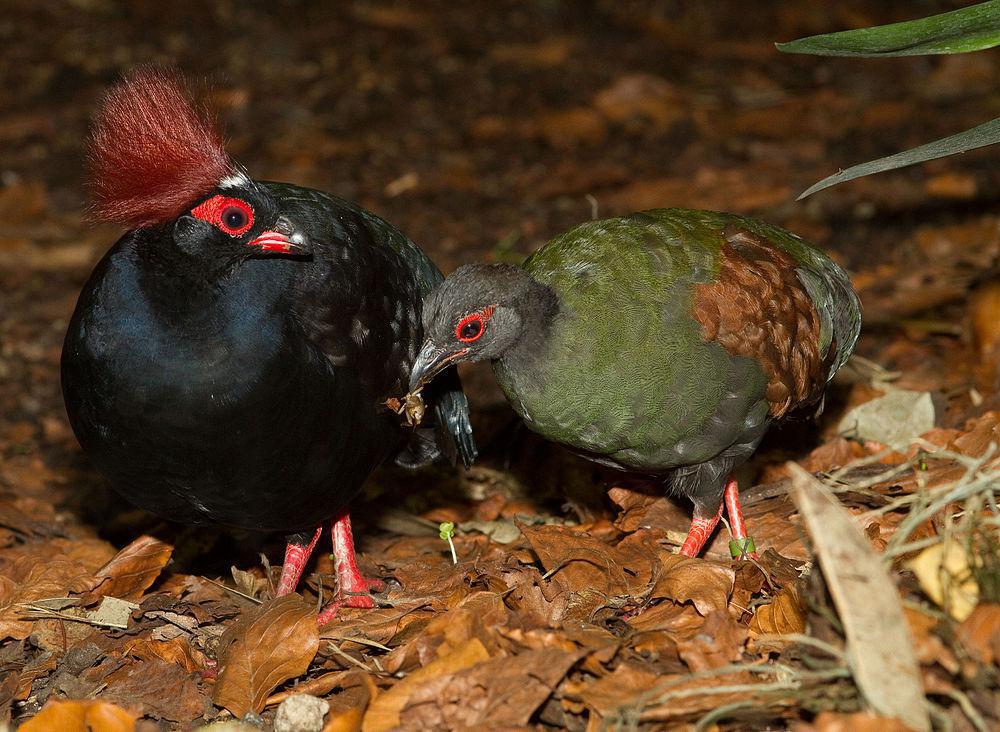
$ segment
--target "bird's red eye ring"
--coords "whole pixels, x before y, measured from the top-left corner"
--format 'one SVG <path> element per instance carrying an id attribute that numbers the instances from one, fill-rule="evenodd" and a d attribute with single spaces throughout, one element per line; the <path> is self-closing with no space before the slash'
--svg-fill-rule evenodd
<path id="1" fill-rule="evenodd" d="M 493 314 L 494 306 L 490 306 L 481 311 L 469 314 L 465 317 L 457 324 L 455 332 L 456 338 L 460 341 L 466 343 L 470 343 L 479 339 L 485 331 L 485 324 Z"/>
<path id="2" fill-rule="evenodd" d="M 216 195 L 202 203 L 191 211 L 192 215 L 214 225 L 227 234 L 233 236 L 239 236 L 251 229 L 254 222 L 254 213 L 252 207 L 244 201 L 239 199 L 220 195 Z"/>

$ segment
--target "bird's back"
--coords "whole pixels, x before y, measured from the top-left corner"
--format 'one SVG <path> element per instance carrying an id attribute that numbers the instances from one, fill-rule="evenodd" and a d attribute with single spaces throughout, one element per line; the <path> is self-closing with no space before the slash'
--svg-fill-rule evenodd
<path id="1" fill-rule="evenodd" d="M 584 224 L 556 238 L 529 258 L 524 265 L 533 278 L 555 290 L 561 308 L 530 379 L 499 363 L 495 371 L 508 396 L 533 429 L 597 459 L 626 468 L 654 471 L 705 462 L 739 444 L 755 446 L 770 420 L 819 397 L 827 381 L 852 351 L 860 323 L 859 305 L 845 273 L 837 265 L 790 232 L 736 215 L 678 209 L 664 209 Z"/>
<path id="2" fill-rule="evenodd" d="M 309 337 L 334 359 L 363 349 L 373 368 L 365 376 L 377 380 L 372 389 L 385 397 L 403 395 L 422 335 L 420 310 L 423 298 L 444 276 L 422 250 L 391 224 L 356 204 L 323 192 L 283 183 L 265 183 L 288 210 L 310 220 L 317 241 L 328 243 L 316 250 L 325 266 L 316 276 L 301 278 L 297 288 L 297 306 Z M 437 453 L 433 445 L 452 461 L 471 465 L 477 454 L 470 421 L 468 403 L 456 373 L 450 373 L 426 394 L 435 414 L 436 439 L 429 441 L 415 435 L 406 462 L 416 449 L 424 459 L 433 459 Z M 337 243 L 349 239 L 356 245 L 348 250 Z M 352 273 L 345 290 L 345 272 Z M 387 291 L 397 294 L 387 298 Z"/>

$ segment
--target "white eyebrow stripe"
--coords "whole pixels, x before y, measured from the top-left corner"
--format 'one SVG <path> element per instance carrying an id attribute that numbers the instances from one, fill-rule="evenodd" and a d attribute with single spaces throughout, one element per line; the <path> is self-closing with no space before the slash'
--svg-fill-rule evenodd
<path id="1" fill-rule="evenodd" d="M 228 188 L 239 187 L 247 185 L 249 182 L 248 178 L 243 173 L 236 173 L 222 179 L 219 184 L 219 188 Z"/>

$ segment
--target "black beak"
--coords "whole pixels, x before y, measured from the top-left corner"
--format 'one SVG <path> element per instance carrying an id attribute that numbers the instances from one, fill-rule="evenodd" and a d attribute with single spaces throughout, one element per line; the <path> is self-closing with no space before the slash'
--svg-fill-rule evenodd
<path id="1" fill-rule="evenodd" d="M 430 340 L 426 340 L 412 367 L 409 384 L 409 389 L 412 393 L 424 387 L 437 375 L 449 366 L 462 360 L 468 353 L 470 349 L 466 347 L 455 351 L 449 351 L 445 348 L 440 348 Z"/>

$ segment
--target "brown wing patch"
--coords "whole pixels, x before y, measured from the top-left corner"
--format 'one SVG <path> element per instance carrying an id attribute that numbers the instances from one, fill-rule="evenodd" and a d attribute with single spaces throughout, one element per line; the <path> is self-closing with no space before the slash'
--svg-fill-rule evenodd
<path id="1" fill-rule="evenodd" d="M 789 254 L 769 243 L 767 239 L 740 228 L 727 228 L 724 232 L 726 243 L 722 245 L 719 277 L 715 282 L 694 286 L 694 318 L 702 325 L 704 338 L 720 343 L 729 354 L 754 358 L 760 363 L 768 380 L 766 395 L 772 417 L 780 417 L 794 407 L 813 401 L 821 395 L 825 383 L 823 360 L 819 351 L 820 320 L 807 292 L 794 271 L 798 264 Z"/>

